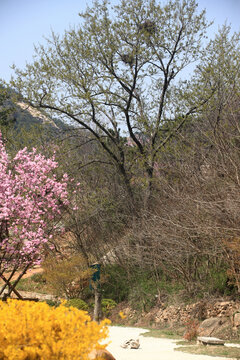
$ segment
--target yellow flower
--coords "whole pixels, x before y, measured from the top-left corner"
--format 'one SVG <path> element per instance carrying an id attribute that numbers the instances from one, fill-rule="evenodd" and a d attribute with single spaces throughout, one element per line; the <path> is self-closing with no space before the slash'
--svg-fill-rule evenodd
<path id="1" fill-rule="evenodd" d="M 122 312 L 124 311 L 120 311 L 119 314 L 119 316 L 122 318 L 120 319 L 125 319 L 127 316 Z"/>
<path id="2" fill-rule="evenodd" d="M 73 360 L 87 360 L 90 352 L 96 348 L 102 347 L 102 340 L 106 338 L 108 334 L 108 330 L 107 325 L 110 321 L 104 321 L 99 324 L 92 321 L 87 313 L 72 307 L 68 308 L 61 304 L 58 308 L 53 308 L 44 303 L 38 303 L 27 301 L 9 300 L 8 303 L 0 301 L 0 317 L 1 321 L 0 334 L 0 360 L 22 360 L 26 359 L 33 360 L 41 359 L 56 360 L 60 359 Z"/>

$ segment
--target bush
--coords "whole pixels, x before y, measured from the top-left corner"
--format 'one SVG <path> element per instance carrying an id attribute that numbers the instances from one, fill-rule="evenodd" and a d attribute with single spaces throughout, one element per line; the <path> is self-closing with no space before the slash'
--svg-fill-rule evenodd
<path id="1" fill-rule="evenodd" d="M 183 286 L 181 284 L 172 282 L 163 275 L 159 269 L 158 277 L 150 269 L 143 269 L 133 265 L 127 269 L 124 268 L 119 265 L 116 264 L 112 265 L 108 265 L 104 267 L 103 271 L 106 281 L 102 286 L 103 296 L 112 299 L 118 303 L 124 301 L 128 301 L 133 308 L 140 311 L 148 311 L 156 304 L 156 295 L 160 293 L 166 296 L 175 294 L 181 290 Z"/>
<path id="2" fill-rule="evenodd" d="M 197 295 L 196 297 L 200 299 L 207 295 L 214 295 L 215 297 L 224 296 L 234 296 L 236 293 L 236 287 L 232 284 L 228 277 L 228 274 L 226 264 L 218 262 L 220 264 L 208 267 L 206 272 L 206 266 L 199 267 L 198 271 L 201 275 L 202 282 L 199 285 Z"/>
<path id="3" fill-rule="evenodd" d="M 115 264 L 113 265 L 106 265 L 103 269 L 103 276 L 104 276 L 106 280 L 102 285 L 102 291 L 105 297 L 108 298 L 112 299 L 118 303 L 122 301 L 127 300 L 130 286 L 130 280 L 127 271 L 119 265 Z"/>
<path id="4" fill-rule="evenodd" d="M 80 298 L 85 288 L 89 286 L 89 281 L 92 275 L 93 271 L 92 269 L 89 269 L 88 265 L 83 257 L 79 254 L 68 258 L 62 259 L 58 259 L 55 257 L 51 257 L 47 258 L 43 264 L 44 271 L 44 275 L 48 284 L 52 287 L 52 291 L 59 296 L 65 296 L 70 299 L 73 298 Z"/>
<path id="5" fill-rule="evenodd" d="M 51 300 L 45 300 L 44 302 L 48 304 L 49 306 L 56 307 L 60 305 L 60 302 L 56 300 L 53 300 L 49 299 Z"/>
<path id="6" fill-rule="evenodd" d="M 71 306 L 77 308 L 79 310 L 88 311 L 89 309 L 88 304 L 84 301 L 82 299 L 76 298 L 74 299 L 69 299 L 65 304 L 65 306 L 69 307 Z"/>
<path id="7" fill-rule="evenodd" d="M 110 299 L 102 299 L 102 303 L 101 301 L 102 307 L 102 311 L 105 316 L 108 316 L 110 312 L 113 308 L 117 306 L 117 304 L 114 300 Z"/>
<path id="8" fill-rule="evenodd" d="M 196 320 L 189 320 L 186 324 L 186 330 L 184 335 L 184 339 L 188 341 L 192 341 L 192 340 L 196 339 L 197 335 L 198 328 L 199 326 L 199 322 Z"/>
<path id="9" fill-rule="evenodd" d="M 72 360 L 87 360 L 90 352 L 95 348 L 103 347 L 98 344 L 107 336 L 108 332 L 106 325 L 109 322 L 106 320 L 100 323 L 92 322 L 90 318 L 86 313 L 75 308 L 67 308 L 62 305 L 56 308 L 49 307 L 46 303 L 39 303 L 27 301 L 10 300 L 7 302 L 0 302 L 0 316 L 1 320 L 0 335 L 0 359 L 19 360 L 29 359 L 34 360 L 44 359 L 53 360 L 59 359 Z"/>
<path id="10" fill-rule="evenodd" d="M 146 270 L 142 269 L 138 269 L 135 273 L 132 279 L 132 285 L 129 294 L 129 302 L 133 308 L 139 311 L 148 311 L 155 305 L 156 301 L 156 296 L 158 293 L 158 283 L 153 275 L 151 271 Z"/>
<path id="11" fill-rule="evenodd" d="M 161 295 L 161 299 L 164 299 L 164 302 L 171 301 L 180 293 L 183 291 L 184 287 L 182 284 L 167 277 L 163 273 L 161 269 L 156 269 L 153 272 L 152 269 L 142 268 L 133 264 L 127 269 L 120 266 L 120 265 L 115 264 L 113 265 L 108 265 L 103 268 L 103 273 L 106 280 L 102 286 L 102 291 L 104 298 L 108 298 L 112 299 L 117 303 L 124 301 L 128 301 L 133 309 L 140 311 L 149 311 L 156 303 L 158 296 Z"/>
<path id="12" fill-rule="evenodd" d="M 33 274 L 31 277 L 31 279 L 33 282 L 45 284 L 46 282 L 45 276 L 41 273 L 35 273 L 37 274 Z"/>
<path id="13" fill-rule="evenodd" d="M 206 286 L 208 284 L 213 295 L 218 295 L 218 293 L 221 297 L 221 295 L 226 296 L 233 295 L 235 290 L 234 286 L 230 286 L 226 267 L 223 263 L 221 267 L 222 268 L 217 268 L 213 267 L 209 272 L 209 277 L 206 282 Z"/>
<path id="14" fill-rule="evenodd" d="M 152 283 L 154 282 L 148 281 L 143 281 L 134 285 L 132 290 L 129 295 L 129 301 L 132 307 L 133 308 L 139 311 L 149 311 L 154 305 L 156 301 L 156 296 L 155 296 L 157 293 L 156 286 L 153 287 L 152 285 L 156 285 Z"/>

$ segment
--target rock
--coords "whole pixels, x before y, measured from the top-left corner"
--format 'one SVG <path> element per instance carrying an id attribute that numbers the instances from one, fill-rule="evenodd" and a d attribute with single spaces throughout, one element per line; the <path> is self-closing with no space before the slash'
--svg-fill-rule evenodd
<path id="1" fill-rule="evenodd" d="M 154 322 L 157 324 L 161 324 L 168 323 L 171 325 L 175 323 L 185 324 L 189 319 L 195 319 L 202 320 L 216 317 L 221 318 L 232 317 L 234 313 L 238 311 L 240 307 L 240 303 L 236 301 L 217 301 L 209 303 L 204 300 L 202 300 L 196 303 L 180 306 L 170 306 L 166 307 L 158 306 L 158 310 L 154 313 Z"/>
<path id="2" fill-rule="evenodd" d="M 233 323 L 234 327 L 238 328 L 239 326 L 240 328 L 240 311 L 239 313 L 235 313 L 233 317 Z"/>
<path id="3" fill-rule="evenodd" d="M 210 318 L 203 321 L 199 327 L 198 331 L 199 335 L 208 336 L 210 336 L 214 328 L 215 328 L 220 325 L 220 319 L 217 317 L 213 317 L 215 318 Z"/>
<path id="4" fill-rule="evenodd" d="M 197 337 L 197 342 L 198 344 L 209 345 L 224 345 L 224 340 L 218 339 L 220 338 L 210 337 Z"/>
<path id="5" fill-rule="evenodd" d="M 129 307 L 128 307 L 126 308 L 125 308 L 122 310 L 124 314 L 125 314 L 127 318 L 132 319 L 136 313 L 136 310 L 134 310 Z"/>
<path id="6" fill-rule="evenodd" d="M 133 340 L 130 345 L 130 348 L 133 349 L 138 349 L 140 346 L 139 339 L 134 340 L 136 341 Z"/>
<path id="7" fill-rule="evenodd" d="M 121 346 L 123 348 L 128 348 L 130 344 L 130 341 L 133 339 L 129 340 L 128 340 L 124 342 Z"/>
<path id="8" fill-rule="evenodd" d="M 215 318 L 210 318 L 203 321 L 200 325 L 198 329 L 198 336 L 209 337 L 211 336 L 218 337 L 218 336 L 222 338 L 227 339 L 231 337 L 232 327 L 232 326 L 230 318 L 226 317 L 213 317 Z"/>
<path id="9" fill-rule="evenodd" d="M 90 353 L 88 357 L 89 359 L 90 360 L 95 360 L 99 359 L 104 360 L 116 360 L 113 356 L 108 350 L 104 349 L 100 349 L 98 350 L 94 350 Z"/>
<path id="10" fill-rule="evenodd" d="M 140 346 L 139 339 L 133 340 L 135 339 L 131 339 L 126 341 L 120 346 L 123 348 L 138 349 Z"/>

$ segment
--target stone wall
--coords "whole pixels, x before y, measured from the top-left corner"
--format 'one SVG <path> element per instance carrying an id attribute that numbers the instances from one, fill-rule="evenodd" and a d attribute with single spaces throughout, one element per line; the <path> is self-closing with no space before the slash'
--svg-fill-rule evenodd
<path id="1" fill-rule="evenodd" d="M 160 327 L 164 325 L 170 326 L 176 324 L 185 326 L 189 320 L 197 320 L 201 322 L 206 319 L 215 318 L 223 319 L 227 318 L 233 323 L 232 327 L 237 327 L 233 324 L 235 315 L 236 320 L 240 322 L 239 316 L 234 314 L 240 313 L 240 301 L 221 301 L 223 300 L 215 301 L 211 301 L 200 301 L 196 303 L 187 305 L 177 306 L 172 305 L 168 306 L 162 303 L 152 309 L 146 313 L 142 313 L 140 317 L 136 311 L 127 306 L 126 308 L 121 307 L 121 309 L 126 316 L 126 319 L 121 322 L 124 324 L 130 323 L 138 326 L 145 326 Z M 111 319 L 114 321 L 118 321 L 119 317 Z"/>
<path id="2" fill-rule="evenodd" d="M 165 307 L 163 306 L 159 308 L 155 315 L 155 321 L 157 324 L 164 323 L 175 323 L 184 324 L 190 319 L 195 319 L 202 320 L 214 317 L 225 317 L 232 316 L 235 312 L 240 311 L 240 302 L 232 301 L 218 301 L 210 303 L 211 302 L 201 301 L 190 305 L 182 306 L 171 306 Z"/>
<path id="3" fill-rule="evenodd" d="M 194 319 L 203 320 L 208 318 L 217 317 L 231 317 L 236 312 L 240 312 L 240 302 L 232 301 L 217 301 L 213 302 L 199 301 L 199 302 L 192 304 L 184 306 L 171 306 L 165 307 L 163 306 L 159 308 L 155 315 L 155 320 L 156 324 L 167 323 L 171 324 L 172 323 L 186 324 L 189 319 Z"/>

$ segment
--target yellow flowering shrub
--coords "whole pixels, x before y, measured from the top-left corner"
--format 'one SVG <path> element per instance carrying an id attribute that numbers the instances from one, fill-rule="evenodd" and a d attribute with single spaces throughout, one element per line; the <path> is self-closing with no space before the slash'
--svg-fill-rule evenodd
<path id="1" fill-rule="evenodd" d="M 99 324 L 91 320 L 87 313 L 72 307 L 68 308 L 62 305 L 56 308 L 51 307 L 44 303 L 39 303 L 28 301 L 9 300 L 5 302 L 0 301 L 0 360 L 37 360 L 41 359 L 48 360 L 70 359 L 87 360 L 90 352 L 96 348 L 105 348 L 99 344 L 108 336 L 108 320 L 103 321 Z"/>
<path id="2" fill-rule="evenodd" d="M 120 310 L 119 315 L 121 319 L 125 319 L 127 317 L 122 310 L 121 312 Z"/>

